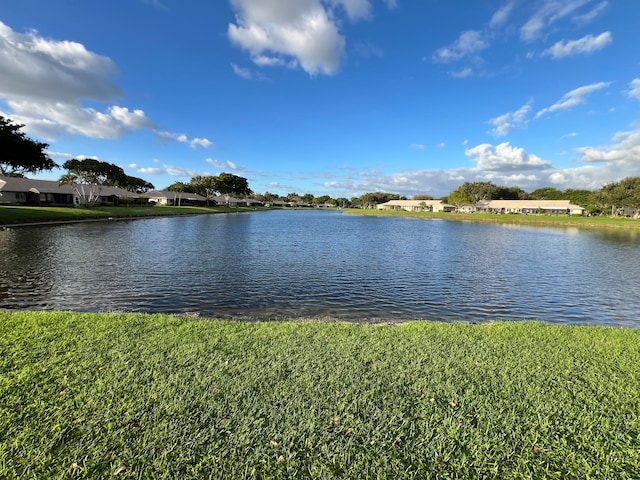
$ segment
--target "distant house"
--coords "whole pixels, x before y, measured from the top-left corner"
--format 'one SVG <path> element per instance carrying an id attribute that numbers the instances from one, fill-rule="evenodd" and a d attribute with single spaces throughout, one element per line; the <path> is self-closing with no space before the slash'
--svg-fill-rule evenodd
<path id="1" fill-rule="evenodd" d="M 434 212 L 451 212 L 455 211 L 455 206 L 447 204 L 440 200 L 391 200 L 377 206 L 377 209 L 384 210 L 401 210 L 417 212 L 419 211 Z"/>
<path id="2" fill-rule="evenodd" d="M 244 198 L 242 199 L 236 199 L 239 203 L 240 205 L 247 206 L 264 206 L 264 203 L 255 199 L 249 198 Z"/>
<path id="3" fill-rule="evenodd" d="M 60 185 L 57 181 L 33 179 L 16 177 L 0 177 L 0 203 L 24 205 L 78 205 L 82 202 L 70 185 Z M 122 198 L 138 198 L 138 194 L 118 187 L 100 186 L 98 203 L 118 204 Z"/>
<path id="4" fill-rule="evenodd" d="M 476 212 L 501 213 L 509 213 L 532 214 L 538 213 L 551 214 L 583 215 L 585 211 L 583 207 L 573 204 L 568 200 L 492 200 L 488 201 L 481 201 L 476 204 Z"/>
<path id="5" fill-rule="evenodd" d="M 291 206 L 290 202 L 286 201 L 279 200 L 275 200 L 270 202 L 265 206 L 277 207 L 282 208 Z"/>
<path id="6" fill-rule="evenodd" d="M 158 190 L 152 190 L 142 194 L 140 194 L 150 202 L 158 205 L 173 206 L 202 205 L 206 205 L 207 201 L 206 197 L 200 195 L 195 193 L 181 192 Z"/>

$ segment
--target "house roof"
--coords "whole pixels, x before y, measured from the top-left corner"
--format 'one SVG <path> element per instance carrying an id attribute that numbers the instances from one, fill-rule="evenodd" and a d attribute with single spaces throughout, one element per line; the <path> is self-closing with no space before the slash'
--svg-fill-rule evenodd
<path id="1" fill-rule="evenodd" d="M 207 198 L 196 193 L 183 192 L 179 192 L 159 190 L 150 190 L 140 195 L 146 198 L 157 198 L 178 199 L 185 200 L 198 201 L 205 202 Z"/>
<path id="2" fill-rule="evenodd" d="M 575 210 L 579 209 L 584 210 L 584 208 L 578 205 L 571 204 L 570 200 L 492 200 L 490 201 L 482 201 L 477 204 L 479 208 L 522 209 L 524 208 L 529 209 L 566 209 Z"/>
<path id="3" fill-rule="evenodd" d="M 0 191 L 13 192 L 32 192 L 38 194 L 44 193 L 57 194 L 63 194 L 74 195 L 72 185 L 60 185 L 58 181 L 44 180 L 16 177 L 0 177 Z M 100 196 L 116 196 L 120 197 L 129 196 L 136 196 L 139 194 L 118 187 L 108 186 L 101 186 L 100 191 Z"/>
<path id="4" fill-rule="evenodd" d="M 72 194 L 73 192 L 71 186 L 67 185 L 59 185 L 57 181 L 41 180 L 16 177 L 0 177 L 0 191 L 15 192 L 28 192 L 30 191 L 37 194 L 42 193 L 59 193 Z"/>
<path id="5" fill-rule="evenodd" d="M 453 206 L 443 202 L 442 200 L 391 200 L 387 202 L 380 205 L 388 206 L 413 207 L 430 206 Z"/>

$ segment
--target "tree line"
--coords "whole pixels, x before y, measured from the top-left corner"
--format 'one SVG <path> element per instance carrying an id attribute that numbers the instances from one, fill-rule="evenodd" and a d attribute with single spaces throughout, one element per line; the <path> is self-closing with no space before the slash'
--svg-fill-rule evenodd
<path id="1" fill-rule="evenodd" d="M 30 139 L 22 130 L 24 126 L 0 115 L 0 175 L 21 177 L 61 167 L 68 171 L 60 179 L 60 184 L 70 184 L 85 205 L 92 205 L 97 199 L 100 185 L 116 186 L 137 193 L 142 193 L 155 188 L 151 183 L 143 179 L 126 175 L 121 167 L 94 159 L 70 159 L 60 166 L 45 152 L 50 145 Z M 628 177 L 616 182 L 607 183 L 598 191 L 575 189 L 559 190 L 553 187 L 543 187 L 528 193 L 518 187 L 499 186 L 489 182 L 465 182 L 440 200 L 456 206 L 473 205 L 482 200 L 568 200 L 585 208 L 589 214 L 609 213 L 615 215 L 634 208 L 637 215 L 640 210 L 640 177 Z M 223 172 L 216 176 L 195 176 L 188 182 L 177 182 L 167 187 L 167 190 L 197 193 L 206 198 L 208 203 L 217 194 L 222 195 L 228 204 L 230 197 L 250 197 L 266 203 L 283 202 L 294 205 L 307 206 L 327 205 L 342 208 L 356 207 L 363 208 L 373 208 L 390 200 L 408 199 L 398 194 L 383 192 L 372 192 L 348 199 L 343 197 L 333 198 L 328 195 L 316 197 L 310 193 L 279 195 L 268 192 L 261 194 L 252 192 L 246 178 Z M 413 196 L 414 200 L 430 200 L 434 198 L 426 194 Z"/>

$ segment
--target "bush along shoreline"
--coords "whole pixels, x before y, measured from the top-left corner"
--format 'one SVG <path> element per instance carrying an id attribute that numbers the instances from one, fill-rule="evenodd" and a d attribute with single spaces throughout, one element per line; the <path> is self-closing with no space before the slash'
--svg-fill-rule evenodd
<path id="1" fill-rule="evenodd" d="M 365 325 L 311 322 L 237 322 L 178 316 L 144 314 L 0 311 L 0 478 L 384 478 L 492 478 L 633 479 L 640 472 L 640 330 L 605 327 L 558 326 L 532 322 L 504 322 L 481 324 L 417 322 L 395 325 Z"/>

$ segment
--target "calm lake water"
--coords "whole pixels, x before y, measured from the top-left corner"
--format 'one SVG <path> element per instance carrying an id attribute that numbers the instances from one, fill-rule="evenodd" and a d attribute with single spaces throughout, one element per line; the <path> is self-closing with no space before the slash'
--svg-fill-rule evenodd
<path id="1" fill-rule="evenodd" d="M 0 231 L 0 308 L 93 311 L 197 312 L 203 315 L 266 319 L 324 317 L 350 321 L 404 321 L 412 319 L 483 322 L 498 319 L 538 319 L 553 323 L 604 324 L 640 328 L 640 233 L 618 230 L 607 231 L 492 225 L 440 220 L 344 215 L 337 211 L 276 211 L 26 227 Z"/>

